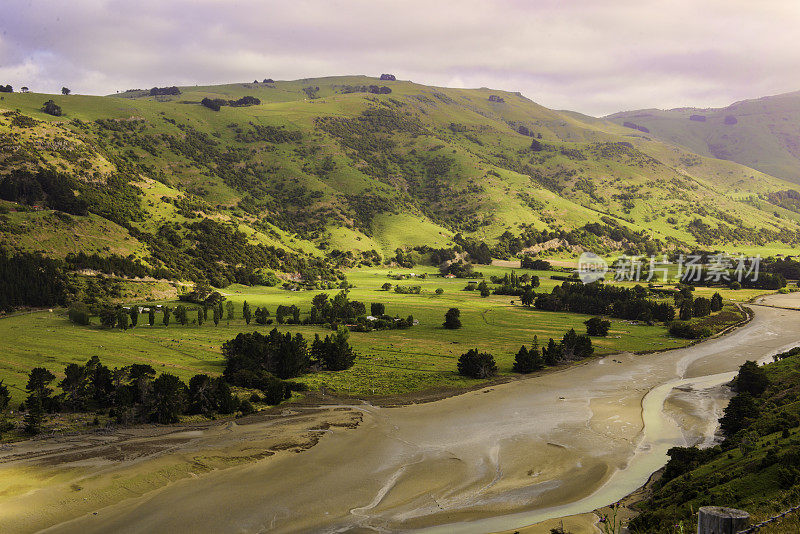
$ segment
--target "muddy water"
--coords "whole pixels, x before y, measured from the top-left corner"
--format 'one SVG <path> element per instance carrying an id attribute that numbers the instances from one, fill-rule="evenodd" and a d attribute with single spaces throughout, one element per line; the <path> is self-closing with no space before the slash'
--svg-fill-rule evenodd
<path id="1" fill-rule="evenodd" d="M 755 305 L 756 316 L 751 323 L 727 336 L 687 348 L 653 355 L 621 355 L 595 360 L 574 368 L 421 405 L 382 409 L 367 405 L 353 407 L 363 412 L 363 422 L 357 429 L 329 431 L 315 447 L 298 454 L 286 455 L 175 482 L 157 491 L 103 508 L 96 513 L 55 525 L 52 532 L 219 532 L 378 531 L 483 532 L 513 529 L 550 518 L 585 512 L 614 501 L 640 486 L 665 460 L 668 447 L 707 441 L 714 435 L 715 421 L 729 396 L 723 386 L 743 361 L 761 359 L 800 342 L 800 312 Z M 800 300 L 781 297 L 781 305 Z"/>

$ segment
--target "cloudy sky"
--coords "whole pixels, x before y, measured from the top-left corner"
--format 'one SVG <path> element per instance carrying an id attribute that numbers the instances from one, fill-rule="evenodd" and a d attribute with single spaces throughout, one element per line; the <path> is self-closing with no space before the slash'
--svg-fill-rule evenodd
<path id="1" fill-rule="evenodd" d="M 400 78 L 427 84 L 457 87 L 487 87 L 517 91 L 548 107 L 575 110 L 594 115 L 647 107 L 722 106 L 738 100 L 800 89 L 800 1 L 796 0 L 466 0 L 286 0 L 282 1 L 174 0 L 2 0 L 0 19 L 0 82 L 41 92 L 58 92 L 63 84 L 82 94 L 106 94 L 130 88 L 250 81 L 255 78 L 292 79 L 327 75 L 395 73 Z"/>

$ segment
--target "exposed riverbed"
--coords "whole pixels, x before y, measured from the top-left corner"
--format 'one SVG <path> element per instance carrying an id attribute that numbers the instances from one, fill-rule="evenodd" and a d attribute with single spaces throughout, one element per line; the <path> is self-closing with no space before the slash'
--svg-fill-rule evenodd
<path id="1" fill-rule="evenodd" d="M 711 442 L 716 428 L 716 420 L 730 395 L 724 385 L 746 359 L 760 360 L 800 343 L 800 312 L 754 305 L 755 317 L 749 324 L 727 335 L 683 349 L 646 355 L 625 354 L 601 358 L 564 370 L 423 404 L 391 408 L 363 405 L 313 411 L 296 423 L 276 422 L 203 428 L 152 454 L 108 459 L 83 441 L 84 456 L 68 461 L 62 454 L 71 448 L 43 441 L 19 446 L 17 452 L 0 451 L 0 483 L 28 474 L 45 478 L 40 488 L 22 492 L 0 490 L 0 524 L 30 531 L 50 526 L 52 532 L 233 532 L 364 531 L 489 532 L 518 528 L 547 519 L 587 512 L 619 499 L 643 484 L 665 461 L 668 447 Z M 234 449 L 238 459 L 246 451 L 255 458 L 224 469 L 202 470 L 159 483 L 151 479 L 203 458 L 231 456 Z M 299 452 L 287 452 L 265 438 L 284 439 L 279 429 L 320 443 Z M 800 304 L 797 294 L 764 298 L 786 307 Z M 118 488 L 136 477 L 146 480 L 128 494 Z M 335 415 L 343 426 L 320 425 Z M 52 455 L 34 453 L 36 446 L 55 450 Z M 74 486 L 95 488 L 82 496 Z M 258 452 L 282 450 L 258 460 Z M 140 441 L 154 438 L 129 434 Z"/>

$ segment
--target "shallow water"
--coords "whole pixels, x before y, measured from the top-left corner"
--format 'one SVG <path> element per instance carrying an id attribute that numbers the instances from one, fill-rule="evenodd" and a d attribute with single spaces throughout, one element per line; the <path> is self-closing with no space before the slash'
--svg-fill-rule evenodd
<path id="1" fill-rule="evenodd" d="M 716 419 L 728 396 L 722 387 L 746 359 L 763 359 L 800 342 L 800 312 L 757 306 L 754 321 L 729 335 L 683 349 L 648 355 L 625 354 L 596 360 L 569 369 L 481 390 L 431 403 L 393 408 L 380 408 L 367 405 L 352 407 L 363 412 L 364 421 L 357 429 L 331 429 L 315 447 L 301 453 L 256 462 L 173 483 L 161 490 L 102 509 L 97 516 L 86 516 L 55 526 L 52 531 L 117 532 L 187 531 L 200 532 L 318 531 L 325 532 L 368 531 L 485 532 L 518 528 L 550 518 L 586 512 L 615 501 L 641 486 L 666 460 L 666 450 L 672 446 L 713 439 Z"/>

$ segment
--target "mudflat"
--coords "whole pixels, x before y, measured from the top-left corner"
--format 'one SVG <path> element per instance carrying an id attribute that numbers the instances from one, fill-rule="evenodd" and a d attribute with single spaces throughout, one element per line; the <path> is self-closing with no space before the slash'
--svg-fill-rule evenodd
<path id="1" fill-rule="evenodd" d="M 619 354 L 543 375 L 502 384 L 429 403 L 387 408 L 364 404 L 303 408 L 290 406 L 280 415 L 241 421 L 177 427 L 127 429 L 104 434 L 42 439 L 17 444 L 0 451 L 0 528 L 1 532 L 262 532 L 414 530 L 437 532 L 485 532 L 515 529 L 557 517 L 580 515 L 617 500 L 637 488 L 666 461 L 667 448 L 711 439 L 716 419 L 729 396 L 723 386 L 745 360 L 759 360 L 800 343 L 800 311 L 754 304 L 754 320 L 729 334 L 678 350 L 643 355 Z M 800 304 L 797 294 L 764 298 L 760 303 L 792 307 Z"/>

